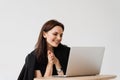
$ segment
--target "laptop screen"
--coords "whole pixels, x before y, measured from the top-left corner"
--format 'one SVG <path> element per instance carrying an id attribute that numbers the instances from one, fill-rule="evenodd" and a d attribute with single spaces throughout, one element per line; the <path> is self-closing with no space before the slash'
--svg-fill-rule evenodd
<path id="1" fill-rule="evenodd" d="M 71 47 L 69 57 L 67 68 L 66 72 L 66 76 L 77 76 L 80 75 L 78 76 L 82 75 L 81 76 L 85 75 L 83 76 L 88 75 L 92 75 L 99 74 L 100 72 L 102 62 L 104 53 L 105 47 Z"/>

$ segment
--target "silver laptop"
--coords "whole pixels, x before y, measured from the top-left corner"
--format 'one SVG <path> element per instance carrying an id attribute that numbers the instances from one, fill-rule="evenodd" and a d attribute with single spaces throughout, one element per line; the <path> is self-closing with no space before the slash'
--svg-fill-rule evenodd
<path id="1" fill-rule="evenodd" d="M 71 47 L 69 57 L 67 68 L 65 77 L 66 76 L 83 76 L 96 75 L 100 73 L 100 71 L 102 63 L 104 52 L 105 48 L 103 47 Z"/>

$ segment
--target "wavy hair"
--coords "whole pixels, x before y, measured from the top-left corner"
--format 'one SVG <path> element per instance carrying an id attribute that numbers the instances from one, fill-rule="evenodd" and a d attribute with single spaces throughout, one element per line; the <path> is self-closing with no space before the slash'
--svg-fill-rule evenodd
<path id="1" fill-rule="evenodd" d="M 38 62 L 42 62 L 47 61 L 47 44 L 46 40 L 43 36 L 43 33 L 44 31 L 47 32 L 56 26 L 60 26 L 63 30 L 64 32 L 64 25 L 60 22 L 56 20 L 53 19 L 48 21 L 42 26 L 38 39 L 38 40 L 35 46 L 35 51 L 37 58 Z"/>

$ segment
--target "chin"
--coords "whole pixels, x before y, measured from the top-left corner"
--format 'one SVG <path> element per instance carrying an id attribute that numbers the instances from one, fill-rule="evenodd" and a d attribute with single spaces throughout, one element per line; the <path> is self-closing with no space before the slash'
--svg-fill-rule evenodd
<path id="1" fill-rule="evenodd" d="M 59 44 L 55 44 L 55 45 L 52 46 L 54 47 L 58 47 Z"/>

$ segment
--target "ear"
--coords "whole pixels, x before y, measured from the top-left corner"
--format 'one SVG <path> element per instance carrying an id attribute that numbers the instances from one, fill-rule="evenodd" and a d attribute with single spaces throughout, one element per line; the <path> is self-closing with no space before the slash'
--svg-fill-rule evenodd
<path id="1" fill-rule="evenodd" d="M 43 32 L 43 37 L 46 38 L 47 33 L 44 31 Z"/>

